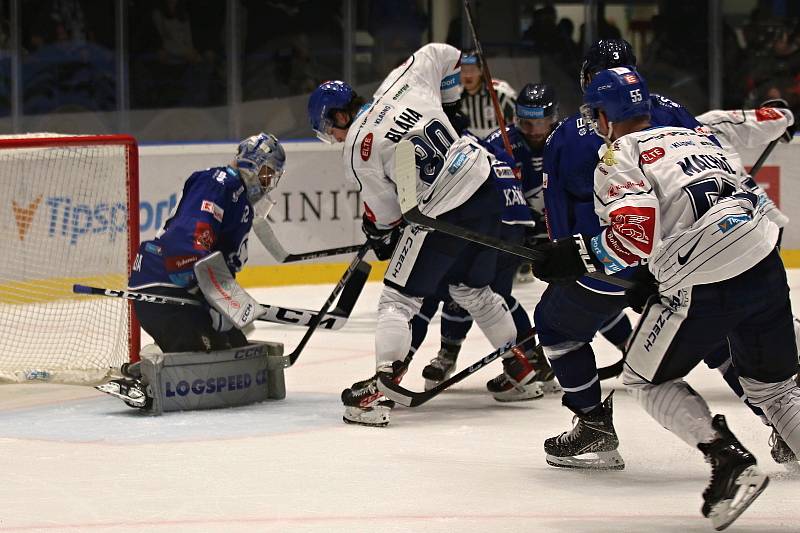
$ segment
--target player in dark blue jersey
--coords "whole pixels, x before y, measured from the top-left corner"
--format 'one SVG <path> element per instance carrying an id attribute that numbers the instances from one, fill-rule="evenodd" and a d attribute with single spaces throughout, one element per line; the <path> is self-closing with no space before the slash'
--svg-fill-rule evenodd
<path id="1" fill-rule="evenodd" d="M 180 201 L 155 238 L 141 243 L 128 284 L 131 290 L 145 289 L 150 293 L 187 298 L 201 298 L 193 268 L 197 261 L 216 251 L 221 252 L 231 273 L 235 275 L 247 261 L 248 238 L 254 215 L 254 204 L 261 206 L 271 204 L 266 193 L 277 185 L 284 169 L 285 153 L 277 139 L 272 135 L 261 133 L 241 141 L 234 161 L 225 166 L 214 167 L 192 173 L 184 184 Z M 202 307 L 155 305 L 136 301 L 134 305 L 138 321 L 163 352 L 210 351 L 247 345 L 245 335 L 211 307 L 206 310 Z"/>
<path id="2" fill-rule="evenodd" d="M 616 451 L 618 443 L 612 420 L 611 399 L 601 403 L 601 392 L 595 357 L 590 342 L 599 331 L 624 353 L 625 344 L 632 330 L 629 320 L 623 311 L 628 304 L 624 292 L 613 285 L 582 277 L 578 282 L 567 285 L 549 285 L 533 313 L 540 342 L 564 391 L 563 403 L 588 423 L 603 427 L 606 438 L 600 445 L 608 460 L 582 459 L 572 444 L 579 436 L 574 430 L 545 441 L 546 460 L 550 465 L 583 468 L 624 468 L 624 462 Z M 580 233 L 594 235 L 600 232 L 599 221 L 594 209 L 593 175 L 597 162 L 597 152 L 602 143 L 577 112 L 563 120 L 547 140 L 544 158 L 543 192 L 548 231 L 552 240 Z M 636 64 L 636 58 L 629 44 L 623 40 L 600 40 L 587 51 L 581 70 L 581 88 L 585 87 L 595 73 L 607 68 Z M 684 108 L 665 98 L 655 96 L 652 103 L 654 124 L 673 124 L 694 128 L 700 125 Z M 627 271 L 620 276 L 631 276 Z"/>

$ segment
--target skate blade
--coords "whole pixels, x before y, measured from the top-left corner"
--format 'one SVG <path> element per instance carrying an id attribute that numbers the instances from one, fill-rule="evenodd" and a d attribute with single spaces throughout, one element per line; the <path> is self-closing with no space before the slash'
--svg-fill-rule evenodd
<path id="1" fill-rule="evenodd" d="M 390 420 L 390 414 L 391 408 L 379 406 L 366 409 L 347 406 L 343 418 L 344 423 L 373 427 L 384 427 L 388 425 Z"/>
<path id="2" fill-rule="evenodd" d="M 737 477 L 736 482 L 739 487 L 734 498 L 719 501 L 712 509 L 708 517 L 716 531 L 722 531 L 729 526 L 749 507 L 768 485 L 770 478 L 755 466 L 750 466 Z"/>
<path id="3" fill-rule="evenodd" d="M 579 456 L 573 456 L 559 457 L 547 454 L 546 459 L 547 464 L 557 467 L 578 469 L 595 470 L 622 470 L 626 467 L 621 455 L 615 450 L 604 452 L 598 452 L 583 454 Z"/>
<path id="4" fill-rule="evenodd" d="M 141 397 L 132 397 L 121 393 L 120 385 L 112 381 L 107 383 L 95 386 L 95 389 L 120 399 L 124 401 L 128 405 L 132 407 L 141 408 L 145 406 L 146 402 L 146 398 L 143 394 Z"/>
<path id="5" fill-rule="evenodd" d="M 493 396 L 496 401 L 506 403 L 511 402 L 528 401 L 542 398 L 545 395 L 538 381 L 522 386 L 517 386 L 507 391 L 495 393 L 493 393 Z"/>

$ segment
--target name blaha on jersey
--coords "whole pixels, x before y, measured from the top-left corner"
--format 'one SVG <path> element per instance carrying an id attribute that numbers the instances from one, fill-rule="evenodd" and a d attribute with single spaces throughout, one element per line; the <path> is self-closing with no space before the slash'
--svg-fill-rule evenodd
<path id="1" fill-rule="evenodd" d="M 691 176 L 702 171 L 717 168 L 725 171 L 731 174 L 736 174 L 736 173 L 724 156 L 720 154 L 718 157 L 707 155 L 692 155 L 686 157 L 682 160 L 676 162 L 686 176 Z"/>
<path id="2" fill-rule="evenodd" d="M 386 133 L 384 138 L 391 140 L 392 142 L 399 143 L 402 139 L 404 134 L 410 130 L 420 119 L 424 115 L 406 106 L 406 109 L 394 118 L 393 121 L 396 127 L 390 127 Z"/>

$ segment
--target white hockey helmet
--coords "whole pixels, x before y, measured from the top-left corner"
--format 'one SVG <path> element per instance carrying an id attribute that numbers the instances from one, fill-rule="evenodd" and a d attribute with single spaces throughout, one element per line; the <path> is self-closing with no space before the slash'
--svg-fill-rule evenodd
<path id="1" fill-rule="evenodd" d="M 247 138 L 240 142 L 235 160 L 241 178 L 247 190 L 248 199 L 253 203 L 257 201 L 268 192 L 276 187 L 283 173 L 286 159 L 285 152 L 275 135 L 262 133 Z"/>

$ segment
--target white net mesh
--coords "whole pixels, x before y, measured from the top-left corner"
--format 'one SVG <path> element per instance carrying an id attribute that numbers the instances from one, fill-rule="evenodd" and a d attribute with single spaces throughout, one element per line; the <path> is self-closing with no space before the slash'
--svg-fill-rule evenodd
<path id="1" fill-rule="evenodd" d="M 132 344 L 128 301 L 119 299 L 76 295 L 71 291 L 74 283 L 112 288 L 124 288 L 126 284 L 131 233 L 128 212 L 130 191 L 129 182 L 135 183 L 139 176 L 131 176 L 126 146 L 122 144 L 94 144 L 90 135 L 83 145 L 59 144 L 59 138 L 46 140 L 41 147 L 9 147 L 14 141 L 0 140 L 0 227 L 7 228 L 7 236 L 0 241 L 0 381 L 19 382 L 37 380 L 71 383 L 92 383 L 103 379 L 111 367 L 117 367 L 129 358 Z"/>

